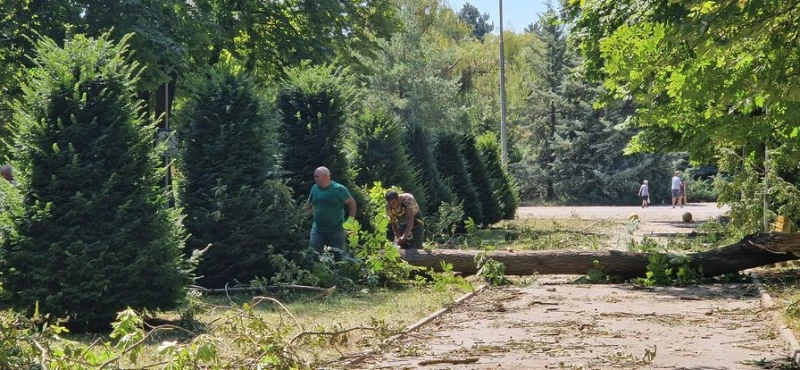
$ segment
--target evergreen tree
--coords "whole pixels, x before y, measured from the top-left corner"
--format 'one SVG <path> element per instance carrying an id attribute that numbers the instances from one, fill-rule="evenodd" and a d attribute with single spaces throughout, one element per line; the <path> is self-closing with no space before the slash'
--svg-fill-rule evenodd
<path id="1" fill-rule="evenodd" d="M 36 63 L 22 101 L 15 106 L 13 157 L 19 183 L 16 187 L 5 185 L 0 235 L 2 246 L 2 300 L 12 307 L 31 313 L 35 308 L 56 318 L 68 318 L 73 330 L 106 328 L 120 310 L 130 307 L 140 310 L 162 310 L 174 308 L 185 295 L 184 288 L 190 281 L 181 261 L 184 233 L 176 210 L 168 208 L 161 184 L 163 172 L 158 171 L 159 159 L 153 147 L 154 126 L 142 121 L 135 89 L 137 66 L 126 63 L 126 37 L 118 44 L 113 43 L 107 34 L 95 39 L 78 35 L 64 42 L 63 50 L 51 39 L 38 40 Z"/>
<path id="2" fill-rule="evenodd" d="M 643 180 L 648 179 L 653 188 L 660 186 L 658 180 L 672 171 L 663 165 L 669 162 L 659 154 L 624 156 L 623 151 L 635 132 L 621 124 L 634 112 L 634 107 L 628 102 L 609 104 L 603 109 L 594 109 L 593 104 L 603 93 L 602 86 L 588 82 L 576 72 L 581 62 L 575 51 L 568 48 L 564 23 L 553 10 L 549 9 L 536 24 L 528 28 L 544 46 L 535 65 L 541 78 L 535 85 L 528 106 L 530 117 L 539 117 L 532 120 L 533 146 L 523 162 L 512 166 L 527 198 L 542 198 L 549 201 L 578 204 L 636 204 L 636 191 Z M 664 194 L 651 192 L 654 202 Z"/>
<path id="3" fill-rule="evenodd" d="M 462 8 L 458 13 L 458 19 L 470 26 L 475 37 L 479 40 L 483 40 L 485 35 L 492 32 L 494 28 L 494 24 L 488 22 L 489 18 L 489 14 L 485 13 L 481 14 L 478 8 L 469 3 L 465 3 Z"/>
<path id="4" fill-rule="evenodd" d="M 427 133 L 422 126 L 416 125 L 407 129 L 405 142 L 409 155 L 411 166 L 419 171 L 421 182 L 425 189 L 428 196 L 427 203 L 426 215 L 432 215 L 438 213 L 439 206 L 444 202 L 449 203 L 453 203 L 455 199 L 452 188 L 444 182 L 436 166 L 433 154 L 431 150 L 432 144 Z"/>
<path id="5" fill-rule="evenodd" d="M 427 198 L 427 193 L 420 183 L 418 171 L 411 166 L 404 144 L 403 135 L 396 119 L 382 114 L 364 116 L 358 121 L 355 128 L 356 138 L 356 150 L 354 167 L 358 169 L 357 184 L 370 187 L 375 181 L 380 181 L 384 187 L 398 186 L 404 191 L 413 194 L 424 215 L 428 215 Z"/>
<path id="6" fill-rule="evenodd" d="M 479 197 L 467 171 L 465 161 L 461 152 L 457 134 L 450 132 L 443 132 L 439 134 L 435 147 L 435 156 L 437 168 L 444 180 L 452 185 L 456 198 L 463 203 L 464 215 L 465 218 L 470 217 L 478 224 L 483 223 L 483 214 Z"/>
<path id="7" fill-rule="evenodd" d="M 492 183 L 496 197 L 499 201 L 501 206 L 501 212 L 503 219 L 514 219 L 518 205 L 518 201 L 511 176 L 507 174 L 502 165 L 501 156 L 501 149 L 495 133 L 487 132 L 477 137 L 477 147 L 482 159 L 486 166 L 487 173 Z"/>
<path id="8" fill-rule="evenodd" d="M 354 185 L 348 166 L 348 162 L 343 150 L 346 119 L 346 99 L 343 86 L 347 84 L 341 77 L 336 75 L 332 66 L 312 67 L 304 66 L 289 71 L 287 80 L 280 89 L 277 99 L 277 106 L 281 119 L 280 135 L 282 146 L 282 169 L 287 172 L 286 179 L 298 200 L 306 200 L 314 183 L 313 176 L 314 170 L 323 165 L 331 171 L 331 179 L 347 187 L 357 204 L 358 210 L 357 220 L 365 227 L 370 228 L 367 195 Z"/>
<path id="9" fill-rule="evenodd" d="M 495 195 L 494 188 L 490 179 L 487 173 L 486 167 L 477 149 L 475 135 L 468 133 L 461 136 L 461 152 L 464 158 L 467 171 L 478 195 L 480 201 L 484 224 L 488 225 L 496 223 L 502 220 L 502 216 L 499 202 Z"/>
<path id="10" fill-rule="evenodd" d="M 255 86 L 249 78 L 233 74 L 223 66 L 212 71 L 209 78 L 200 83 L 192 100 L 185 112 L 181 112 L 187 121 L 179 132 L 185 148 L 181 162 L 184 179 L 181 184 L 181 201 L 186 217 L 184 223 L 191 236 L 187 241 L 187 255 L 210 244 L 211 248 L 204 254 L 197 270 L 201 285 L 217 287 L 236 281 L 246 282 L 256 277 L 269 277 L 272 273 L 267 246 L 271 245 L 278 251 L 287 251 L 301 242 L 293 227 L 298 220 L 290 189 L 278 181 L 266 179 L 272 155 L 268 149 L 267 124 L 268 120 L 261 102 L 255 94 Z"/>

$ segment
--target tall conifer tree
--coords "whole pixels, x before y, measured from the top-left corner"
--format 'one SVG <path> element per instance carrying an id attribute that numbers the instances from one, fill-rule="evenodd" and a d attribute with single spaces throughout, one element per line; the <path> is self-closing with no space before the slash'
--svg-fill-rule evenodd
<path id="1" fill-rule="evenodd" d="M 268 119 L 253 83 L 248 77 L 231 73 L 226 67 L 219 67 L 210 72 L 210 78 L 199 85 L 193 99 L 183 114 L 186 121 L 179 136 L 185 144 L 181 163 L 183 176 L 180 200 L 187 216 L 184 223 L 191 235 L 187 242 L 187 253 L 203 248 L 210 244 L 211 248 L 204 254 L 197 271 L 202 286 L 223 287 L 226 283 L 247 282 L 256 277 L 267 277 L 272 274 L 268 246 L 272 245 L 275 251 L 287 251 L 294 248 L 301 242 L 293 226 L 298 221 L 290 189 L 278 181 L 266 179 L 272 156 L 268 147 Z"/>
<path id="2" fill-rule="evenodd" d="M 36 308 L 57 318 L 68 318 L 72 328 L 77 330 L 105 328 L 120 310 L 130 307 L 141 310 L 172 309 L 182 300 L 189 275 L 183 269 L 181 260 L 184 233 L 175 210 L 168 208 L 161 182 L 164 172 L 158 170 L 160 162 L 153 145 L 155 126 L 143 121 L 135 90 L 137 66 L 126 61 L 126 37 L 119 43 L 112 42 L 107 34 L 95 39 L 77 35 L 60 47 L 51 39 L 37 42 L 37 68 L 32 71 L 23 101 L 16 105 L 13 152 L 19 183 L 15 186 L 3 185 L 4 198 L 0 231 L 2 244 L 2 299 L 13 307 L 29 312 Z"/>

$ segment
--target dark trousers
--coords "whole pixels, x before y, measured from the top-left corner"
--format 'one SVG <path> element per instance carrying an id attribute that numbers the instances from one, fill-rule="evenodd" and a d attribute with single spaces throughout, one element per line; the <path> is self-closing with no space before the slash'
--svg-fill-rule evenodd
<path id="1" fill-rule="evenodd" d="M 407 239 L 404 245 L 400 245 L 401 249 L 422 249 L 423 245 L 424 237 L 424 224 L 415 221 L 410 239 Z M 407 225 L 403 224 L 404 225 L 398 225 L 401 235 L 405 234 L 405 232 Z"/>

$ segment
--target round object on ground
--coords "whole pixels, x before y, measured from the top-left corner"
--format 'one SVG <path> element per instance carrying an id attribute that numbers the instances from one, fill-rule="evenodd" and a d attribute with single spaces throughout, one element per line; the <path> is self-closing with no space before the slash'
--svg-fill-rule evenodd
<path id="1" fill-rule="evenodd" d="M 682 220 L 685 222 L 691 222 L 692 220 L 692 214 L 689 212 L 684 212 L 682 216 Z"/>
<path id="2" fill-rule="evenodd" d="M 629 220 L 637 220 L 639 219 L 639 215 L 635 213 L 631 213 L 627 218 Z"/>

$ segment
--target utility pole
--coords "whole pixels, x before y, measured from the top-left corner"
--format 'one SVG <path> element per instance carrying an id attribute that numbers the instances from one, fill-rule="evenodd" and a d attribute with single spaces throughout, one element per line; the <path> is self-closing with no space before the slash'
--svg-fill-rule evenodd
<path id="1" fill-rule="evenodd" d="M 500 46 L 500 89 L 501 111 L 501 146 L 502 162 L 505 166 L 508 162 L 508 152 L 507 143 L 508 139 L 507 134 L 506 111 L 505 77 L 503 30 L 503 13 L 502 0 L 499 0 Z"/>

